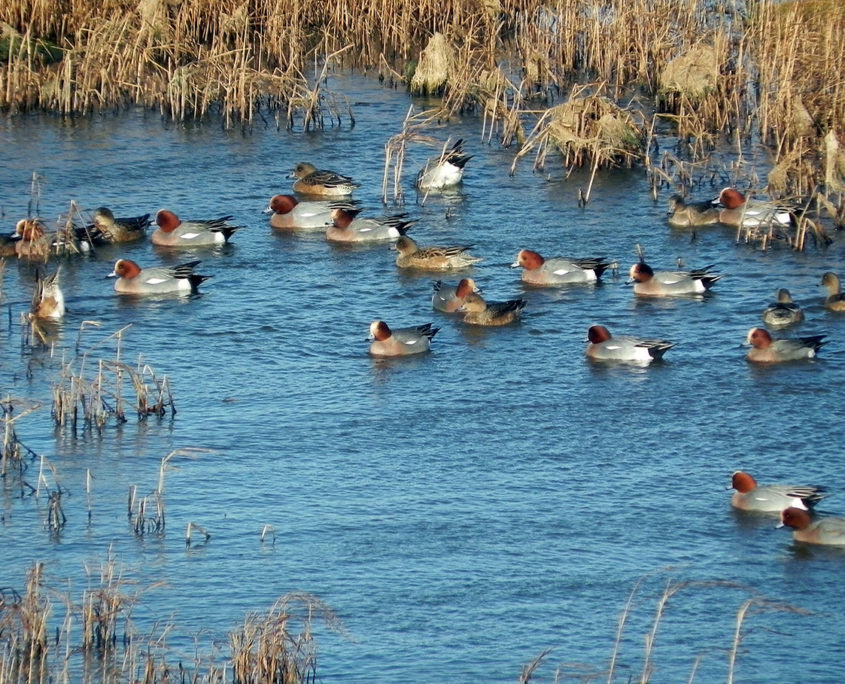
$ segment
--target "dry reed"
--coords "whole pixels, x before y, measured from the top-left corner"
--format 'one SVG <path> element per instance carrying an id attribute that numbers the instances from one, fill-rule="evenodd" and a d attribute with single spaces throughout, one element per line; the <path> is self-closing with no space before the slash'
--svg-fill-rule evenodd
<path id="1" fill-rule="evenodd" d="M 150 366 L 139 361 L 134 369 L 121 361 L 122 339 L 131 324 L 98 341 L 84 351 L 80 350 L 82 334 L 87 328 L 100 326 L 97 322 L 83 320 L 79 330 L 76 347 L 77 357 L 63 364 L 58 382 L 53 385 L 52 417 L 57 426 L 102 428 L 111 420 L 121 423 L 126 422 L 123 393 L 126 379 L 130 383 L 135 395 L 134 409 L 141 421 L 150 415 L 163 416 L 169 411 L 173 416 L 176 411 L 167 376 L 159 378 Z M 115 360 L 100 359 L 93 364 L 89 363 L 89 356 L 95 349 L 113 340 L 115 344 Z M 95 370 L 88 370 L 92 364 Z"/>
<path id="2" fill-rule="evenodd" d="M 749 588 L 730 581 L 703 581 L 691 580 L 677 581 L 670 578 L 664 584 L 663 589 L 657 599 L 650 629 L 645 636 L 641 670 L 638 677 L 630 673 L 622 675 L 624 681 L 638 681 L 643 684 L 651 681 L 657 670 L 654 655 L 660 629 L 670 603 L 680 592 L 692 589 L 734 589 L 753 595 L 742 603 L 737 613 L 731 647 L 728 651 L 728 682 L 733 682 L 739 658 L 739 648 L 743 638 L 744 621 L 752 614 L 770 611 L 789 612 L 802 615 L 811 615 L 809 611 L 792 605 L 774 601 L 761 596 Z M 625 628 L 635 608 L 635 599 L 642 589 L 647 576 L 639 579 L 634 585 L 620 614 L 608 669 L 597 669 L 582 663 L 564 663 L 556 667 L 554 681 L 570 677 L 585 682 L 603 680 L 610 684 L 617 680 L 621 649 Z M 528 682 L 544 663 L 552 649 L 546 649 L 524 666 L 520 681 Z M 688 681 L 693 682 L 704 655 L 699 653 L 692 660 L 692 668 Z"/>
<path id="3" fill-rule="evenodd" d="M 345 0 L 317 6 L 287 1 L 189 0 L 175 4 L 164 0 L 119 0 L 103 5 L 83 0 L 68 14 L 58 0 L 10 0 L 0 7 L 0 108 L 17 112 L 40 107 L 70 115 L 140 104 L 177 119 L 218 114 L 225 126 L 252 125 L 257 118 L 306 127 L 332 125 L 346 107 L 325 91 L 325 76 L 331 63 L 377 69 L 379 75 L 420 90 L 442 93 L 441 109 L 446 117 L 471 108 L 484 113 L 486 131 L 501 127 L 504 145 L 540 115 L 525 102 L 549 103 L 561 94 L 569 100 L 573 85 L 603 82 L 609 101 L 650 118 L 654 107 L 702 155 L 724 134 L 740 148 L 756 132 L 772 148 L 778 171 L 770 192 L 808 197 L 818 188 L 837 214 L 843 212 L 842 191 L 824 170 L 824 141 L 830 132 L 841 140 L 845 118 L 845 55 L 839 46 L 845 27 L 845 6 L 837 0 L 751 0 L 714 12 L 709 0 L 634 0 L 624 3 L 524 0 L 456 0 L 445 4 L 428 0 Z"/>

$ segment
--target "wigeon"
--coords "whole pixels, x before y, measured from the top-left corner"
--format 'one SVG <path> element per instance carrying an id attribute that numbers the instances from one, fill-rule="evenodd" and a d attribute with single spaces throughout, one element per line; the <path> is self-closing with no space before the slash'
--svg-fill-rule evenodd
<path id="1" fill-rule="evenodd" d="M 43 276 L 38 272 L 36 276 L 36 286 L 32 300 L 31 313 L 33 318 L 43 320 L 59 320 L 64 317 L 66 310 L 64 296 L 59 283 L 59 276 L 61 268 L 59 267 L 54 274 Z"/>
<path id="2" fill-rule="evenodd" d="M 593 283 L 597 281 L 606 269 L 613 264 L 602 258 L 569 258 L 557 257 L 546 259 L 534 250 L 522 249 L 517 255 L 516 260 L 511 264 L 511 268 L 522 268 L 521 280 L 528 284 L 538 286 L 558 286 L 582 283 Z"/>
<path id="3" fill-rule="evenodd" d="M 151 225 L 150 214 L 133 217 L 116 218 L 111 210 L 106 207 L 100 207 L 94 210 L 91 225 L 75 228 L 76 237 L 83 243 L 94 247 L 110 244 L 125 243 L 141 239 L 146 236 L 146 229 Z"/>
<path id="4" fill-rule="evenodd" d="M 377 218 L 357 218 L 360 209 L 349 209 L 337 208 L 332 210 L 330 225 L 326 231 L 326 239 L 331 242 L 358 243 L 392 242 L 403 236 L 406 232 L 416 221 L 407 219 L 407 214 L 400 214 Z"/>
<path id="5" fill-rule="evenodd" d="M 436 191 L 454 187 L 461 183 L 466 163 L 471 159 L 472 155 L 465 154 L 462 149 L 463 140 L 459 139 L 449 150 L 444 149 L 440 156 L 429 158 L 424 167 L 420 170 L 416 179 L 416 187 L 425 191 Z"/>
<path id="6" fill-rule="evenodd" d="M 668 223 L 674 227 L 693 227 L 716 224 L 720 222 L 719 210 L 710 202 L 687 203 L 681 195 L 675 194 L 669 199 L 669 214 Z"/>
<path id="7" fill-rule="evenodd" d="M 421 247 L 408 236 L 401 236 L 396 242 L 393 248 L 399 252 L 396 261 L 396 265 L 401 268 L 431 271 L 447 271 L 463 269 L 481 261 L 480 257 L 471 256 L 466 252 L 473 247 L 468 245 L 452 246 L 427 246 Z"/>
<path id="8" fill-rule="evenodd" d="M 368 338 L 371 342 L 369 352 L 372 356 L 383 357 L 406 356 L 425 352 L 429 350 L 431 341 L 439 330 L 428 323 L 419 326 L 391 329 L 386 322 L 379 320 L 374 320 L 370 326 L 370 333 Z"/>
<path id="9" fill-rule="evenodd" d="M 664 297 L 698 295 L 705 293 L 723 276 L 710 271 L 711 265 L 702 268 L 689 271 L 655 271 L 645 262 L 641 261 L 631 266 L 628 284 L 633 283 L 634 294 L 642 296 Z"/>
<path id="10" fill-rule="evenodd" d="M 741 226 L 748 228 L 773 225 L 788 226 L 794 224 L 794 217 L 789 211 L 773 202 L 766 202 L 746 199 L 745 195 L 734 187 L 722 189 L 717 200 L 721 208 L 719 212 L 719 223 L 735 227 Z"/>
<path id="11" fill-rule="evenodd" d="M 114 286 L 115 291 L 121 294 L 138 295 L 193 294 L 197 292 L 198 286 L 211 276 L 195 274 L 194 269 L 201 261 L 193 261 L 171 267 L 152 267 L 141 269 L 137 263 L 128 259 L 121 259 L 116 262 L 113 270 L 108 277 L 117 277 Z"/>
<path id="12" fill-rule="evenodd" d="M 465 314 L 463 320 L 467 324 L 479 326 L 504 326 L 518 321 L 527 303 L 524 299 L 515 299 L 504 301 L 486 301 L 479 293 L 468 293 L 458 311 Z"/>
<path id="13" fill-rule="evenodd" d="M 841 287 L 840 278 L 834 272 L 826 272 L 822 277 L 821 283 L 828 291 L 828 296 L 825 298 L 824 305 L 828 310 L 839 312 L 845 311 L 845 296 L 841 291 Z"/>
<path id="14" fill-rule="evenodd" d="M 813 544 L 837 546 L 845 546 L 845 518 L 839 517 L 824 517 L 813 521 L 807 511 L 794 507 L 789 507 L 781 512 L 781 523 L 778 527 L 787 526 L 793 528 L 793 540 Z"/>
<path id="15" fill-rule="evenodd" d="M 736 490 L 731 498 L 731 505 L 736 508 L 747 511 L 768 512 L 779 512 L 789 507 L 793 507 L 805 510 L 810 510 L 820 501 L 827 496 L 823 487 L 804 485 L 792 485 L 774 484 L 758 485 L 754 478 L 748 473 L 743 471 L 737 471 L 732 474 L 731 487 Z"/>
<path id="16" fill-rule="evenodd" d="M 777 300 L 764 309 L 762 316 L 763 322 L 769 327 L 775 329 L 784 328 L 804 321 L 804 314 L 799 306 L 794 302 L 788 289 L 782 288 L 777 291 Z"/>
<path id="17" fill-rule="evenodd" d="M 229 241 L 231 235 L 241 227 L 230 224 L 231 216 L 224 216 L 216 219 L 206 220 L 191 220 L 183 221 L 172 211 L 162 209 L 157 212 L 155 222 L 158 227 L 151 235 L 151 241 L 154 245 L 177 248 L 188 248 L 221 245 Z"/>
<path id="18" fill-rule="evenodd" d="M 326 227 L 332 220 L 333 205 L 325 201 L 301 201 L 292 195 L 286 194 L 279 194 L 272 197 L 265 213 L 272 213 L 269 224 L 274 228 L 279 229 L 303 231 L 325 231 Z"/>
<path id="19" fill-rule="evenodd" d="M 20 258 L 45 260 L 50 256 L 51 247 L 46 228 L 40 220 L 32 218 L 19 220 L 16 226 L 15 237 L 17 241 L 15 245 L 15 253 Z"/>
<path id="20" fill-rule="evenodd" d="M 825 334 L 805 337 L 773 339 L 767 330 L 760 328 L 752 328 L 747 335 L 746 341 L 751 347 L 747 354 L 747 359 L 752 362 L 765 363 L 774 363 L 813 358 L 825 343 Z"/>
<path id="21" fill-rule="evenodd" d="M 5 257 L 17 257 L 16 247 L 21 237 L 15 232 L 9 234 L 0 234 L 0 258 Z"/>
<path id="22" fill-rule="evenodd" d="M 293 190 L 304 195 L 328 197 L 340 197 L 350 195 L 359 184 L 355 182 L 351 178 L 329 170 L 318 169 L 312 164 L 305 162 L 301 162 L 293 169 L 292 176 L 298 179 L 293 185 Z"/>
<path id="23" fill-rule="evenodd" d="M 620 335 L 612 336 L 607 328 L 601 325 L 593 325 L 587 330 L 588 344 L 585 352 L 587 357 L 595 360 L 606 361 L 631 362 L 648 364 L 655 360 L 661 360 L 666 352 L 675 345 L 675 343 L 658 339 L 648 339 L 627 335 Z"/>
<path id="24" fill-rule="evenodd" d="M 439 280 L 433 283 L 432 307 L 436 310 L 446 313 L 451 313 L 456 312 L 463 302 L 467 295 L 474 292 L 480 294 L 480 290 L 472 278 L 464 278 L 459 281 L 456 286 L 449 286 L 444 284 Z"/>

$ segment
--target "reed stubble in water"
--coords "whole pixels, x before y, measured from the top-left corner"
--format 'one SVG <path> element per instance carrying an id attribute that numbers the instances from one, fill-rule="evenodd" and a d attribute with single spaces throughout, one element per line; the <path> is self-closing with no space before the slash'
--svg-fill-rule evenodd
<path id="1" fill-rule="evenodd" d="M 291 126 L 300 116 L 304 128 L 323 125 L 342 113 L 321 84 L 325 71 L 313 83 L 304 75 L 329 62 L 374 69 L 391 81 L 412 84 L 420 58 L 445 65 L 436 81 L 425 84 L 443 94 L 443 112 L 450 115 L 473 107 L 501 124 L 502 143 L 508 144 L 548 101 L 576 85 L 594 84 L 625 109 L 668 117 L 682 138 L 694 138 L 704 150 L 715 136 L 729 134 L 739 141 L 755 132 L 773 149 L 777 172 L 769 181 L 777 192 L 806 195 L 819 184 L 835 185 L 842 173 L 837 163 L 834 182 L 822 162 L 825 135 L 845 136 L 845 58 L 840 45 L 845 29 L 845 6 L 835 0 L 792 2 L 756 0 L 715 13 L 705 0 L 683 3 L 640 0 L 620 4 L 564 2 L 552 7 L 537 0 L 481 3 L 459 0 L 448 4 L 394 0 L 387 6 L 374 0 L 344 0 L 321 7 L 291 3 L 190 0 L 175 4 L 158 0 L 80 5 L 69 15 L 57 1 L 12 0 L 0 6 L 0 108 L 13 112 L 39 108 L 72 114 L 140 104 L 177 119 L 219 114 L 226 126 L 252 125 L 258 117 Z"/>

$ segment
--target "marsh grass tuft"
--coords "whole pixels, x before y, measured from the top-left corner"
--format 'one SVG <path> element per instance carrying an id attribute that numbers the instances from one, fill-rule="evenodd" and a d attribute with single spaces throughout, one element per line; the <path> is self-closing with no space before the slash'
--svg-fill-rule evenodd
<path id="1" fill-rule="evenodd" d="M 127 379 L 135 394 L 134 408 L 140 421 L 151 415 L 162 417 L 169 411 L 174 416 L 176 410 L 167 377 L 158 377 L 155 371 L 147 364 L 139 363 L 134 369 L 120 360 L 123 336 L 131 324 L 100 340 L 84 351 L 80 349 L 83 331 L 91 327 L 99 327 L 98 322 L 84 320 L 80 326 L 76 347 L 77 357 L 63 364 L 58 382 L 54 384 L 52 413 L 55 424 L 60 427 L 83 428 L 103 428 L 112 420 L 118 423 L 126 422 L 123 393 Z M 92 364 L 89 360 L 90 353 L 112 339 L 115 344 L 115 356 L 114 360 L 100 359 Z"/>

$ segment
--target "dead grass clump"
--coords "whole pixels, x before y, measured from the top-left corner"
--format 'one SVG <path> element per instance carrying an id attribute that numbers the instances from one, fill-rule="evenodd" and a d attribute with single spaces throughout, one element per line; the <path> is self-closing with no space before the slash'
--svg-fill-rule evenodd
<path id="1" fill-rule="evenodd" d="M 248 614 L 243 626 L 229 635 L 232 657 L 234 681 L 244 684 L 258 684 L 266 682 L 281 684 L 297 684 L 316 681 L 317 650 L 312 631 L 312 622 L 315 617 L 322 617 L 328 628 L 342 632 L 342 625 L 329 606 L 313 595 L 296 592 L 283 595 L 266 614 Z"/>
<path id="2" fill-rule="evenodd" d="M 699 44 L 668 63 L 659 74 L 658 101 L 671 111 L 677 111 L 675 100 L 682 96 L 694 103 L 702 100 L 708 95 L 715 92 L 720 71 L 720 59 L 714 47 L 704 44 Z"/>
<path id="3" fill-rule="evenodd" d="M 518 160 L 532 150 L 536 150 L 534 168 L 543 168 L 550 151 L 556 150 L 562 154 L 564 166 L 568 169 L 590 166 L 594 175 L 598 169 L 619 166 L 629 167 L 642 158 L 643 148 L 642 127 L 635 122 L 633 113 L 622 108 L 600 93 L 584 94 L 584 88 L 574 89 L 568 101 L 545 111 L 540 118 L 515 158 L 511 168 L 512 173 Z"/>
<path id="4" fill-rule="evenodd" d="M 96 343 L 84 352 L 79 353 L 79 339 L 77 343 L 78 358 L 63 364 L 59 381 L 53 387 L 52 415 L 56 426 L 65 427 L 103 428 L 113 419 L 118 423 L 126 422 L 123 393 L 127 382 L 132 385 L 135 395 L 134 408 L 140 421 L 151 415 L 162 417 L 169 411 L 173 416 L 176 412 L 168 378 L 164 376 L 159 378 L 150 366 L 140 361 L 134 369 L 120 360 L 123 335 L 132 325 L 123 328 Z M 115 340 L 116 345 L 114 361 L 102 359 L 89 364 L 89 355 L 96 348 L 110 340 Z M 90 321 L 83 321 L 79 330 L 80 337 L 85 329 L 100 324 Z M 88 371 L 93 364 L 94 371 Z"/>
<path id="5" fill-rule="evenodd" d="M 0 589 L 0 677 L 3 681 L 26 682 L 46 681 L 48 677 L 47 667 L 48 645 L 48 620 L 52 609 L 43 589 L 43 564 L 35 563 L 28 572 L 26 589 L 23 596 L 12 590 Z"/>
<path id="6" fill-rule="evenodd" d="M 435 33 L 429 41 L 425 49 L 421 52 L 417 66 L 410 83 L 411 92 L 418 94 L 440 94 L 455 69 L 455 51 L 442 33 Z"/>

